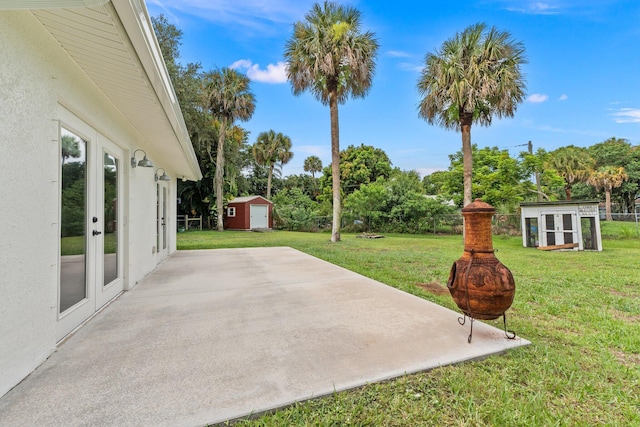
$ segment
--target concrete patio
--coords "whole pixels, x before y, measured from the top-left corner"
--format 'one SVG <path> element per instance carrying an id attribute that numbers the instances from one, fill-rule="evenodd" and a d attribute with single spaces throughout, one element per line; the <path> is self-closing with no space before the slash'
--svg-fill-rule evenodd
<path id="1" fill-rule="evenodd" d="M 168 259 L 131 291 L 122 295 L 63 343 L 55 353 L 24 381 L 0 399 L 0 426 L 98 426 L 199 426 L 240 417 L 354 387 L 436 367 L 484 357 L 530 343 L 523 339 L 507 340 L 502 330 L 475 321 L 472 344 L 466 343 L 470 327 L 457 324 L 460 314 L 287 247 L 180 251 Z"/>

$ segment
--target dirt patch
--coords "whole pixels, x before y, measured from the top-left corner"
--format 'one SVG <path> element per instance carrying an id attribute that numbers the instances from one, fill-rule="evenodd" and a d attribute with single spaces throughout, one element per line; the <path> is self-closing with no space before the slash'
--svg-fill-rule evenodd
<path id="1" fill-rule="evenodd" d="M 632 323 L 640 323 L 640 315 L 636 315 L 621 311 L 621 310 L 614 309 L 612 310 L 611 310 L 614 318 L 618 320 L 621 320 Z"/>
<path id="2" fill-rule="evenodd" d="M 613 350 L 612 352 L 619 362 L 625 366 L 630 367 L 640 365 L 640 354 L 631 354 L 616 350 Z"/>
<path id="3" fill-rule="evenodd" d="M 416 287 L 417 286 L 435 295 L 443 295 L 448 294 L 450 293 L 447 287 L 444 286 L 436 282 L 431 282 L 433 283 L 416 283 Z"/>

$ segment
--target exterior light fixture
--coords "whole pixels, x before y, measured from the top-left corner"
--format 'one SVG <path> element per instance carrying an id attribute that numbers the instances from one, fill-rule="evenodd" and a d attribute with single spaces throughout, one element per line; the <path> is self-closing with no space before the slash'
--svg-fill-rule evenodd
<path id="1" fill-rule="evenodd" d="M 152 167 L 154 166 L 152 162 L 148 159 L 145 151 L 141 149 L 138 149 L 134 151 L 134 152 L 131 159 L 131 167 L 134 168 L 137 166 L 146 167 Z M 142 151 L 144 156 L 143 159 L 136 163 L 135 155 L 138 151 Z"/>
<path id="2" fill-rule="evenodd" d="M 159 181 L 157 180 L 164 181 L 171 181 L 171 178 L 168 176 L 163 168 L 159 168 L 156 170 L 155 177 L 155 181 Z M 158 171 L 159 171 L 162 170 L 163 172 L 161 176 L 158 176 Z"/>

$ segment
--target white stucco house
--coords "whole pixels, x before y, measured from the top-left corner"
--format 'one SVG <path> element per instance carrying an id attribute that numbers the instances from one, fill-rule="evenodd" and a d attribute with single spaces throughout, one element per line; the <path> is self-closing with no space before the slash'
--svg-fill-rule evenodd
<path id="1" fill-rule="evenodd" d="M 143 0 L 0 0 L 0 217 L 0 397 L 47 359 L 62 339 L 119 294 L 132 288 L 176 248 L 176 179 L 199 180 L 202 175 Z"/>

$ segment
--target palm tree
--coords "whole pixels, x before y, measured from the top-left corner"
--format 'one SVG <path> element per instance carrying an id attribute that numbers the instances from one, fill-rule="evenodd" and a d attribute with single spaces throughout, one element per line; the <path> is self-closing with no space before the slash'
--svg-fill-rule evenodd
<path id="1" fill-rule="evenodd" d="M 81 156 L 81 152 L 78 139 L 71 135 L 62 135 L 61 142 L 61 150 L 62 164 L 64 164 L 68 158 L 77 158 Z"/>
<path id="2" fill-rule="evenodd" d="M 322 171 L 322 162 L 320 158 L 312 155 L 306 158 L 304 162 L 304 171 L 312 173 L 312 180 L 313 184 L 314 198 L 318 196 L 318 185 L 317 181 L 315 177 L 315 173 Z"/>
<path id="3" fill-rule="evenodd" d="M 571 200 L 571 190 L 576 183 L 585 182 L 589 179 L 593 169 L 594 161 L 585 148 L 569 145 L 555 150 L 551 152 L 547 161 L 547 167 L 556 170 L 559 175 L 565 180 L 565 190 L 566 200 Z"/>
<path id="4" fill-rule="evenodd" d="M 605 191 L 605 202 L 606 220 L 610 221 L 612 220 L 611 209 L 611 192 L 613 188 L 618 188 L 628 179 L 628 175 L 623 167 L 607 166 L 599 168 L 590 175 L 588 181 L 591 185 L 595 186 L 598 191 L 603 190 Z"/>
<path id="5" fill-rule="evenodd" d="M 522 43 L 513 41 L 508 32 L 498 30 L 494 27 L 488 30 L 485 24 L 479 23 L 466 28 L 462 33 L 457 33 L 454 38 L 445 41 L 439 51 L 426 55 L 426 65 L 418 82 L 418 89 L 423 98 L 419 105 L 419 115 L 430 124 L 437 124 L 447 129 L 460 130 L 462 135 L 464 205 L 471 203 L 472 156 L 470 131 L 473 123 L 478 123 L 483 126 L 490 126 L 493 118 L 513 117 L 519 103 L 524 99 L 525 81 L 520 68 L 526 61 Z"/>
<path id="6" fill-rule="evenodd" d="M 277 164 L 283 165 L 289 162 L 293 156 L 291 139 L 281 133 L 277 133 L 270 129 L 268 132 L 263 132 L 258 135 L 256 142 L 252 148 L 252 153 L 257 163 L 260 165 L 268 167 L 267 193 L 266 198 L 271 199 L 271 187 L 274 168 Z"/>
<path id="7" fill-rule="evenodd" d="M 224 147 L 227 127 L 232 126 L 235 120 L 246 121 L 250 119 L 255 109 L 255 98 L 249 87 L 250 81 L 248 77 L 232 69 L 226 67 L 219 70 L 203 74 L 203 107 L 220 122 L 216 158 L 214 181 L 217 213 L 217 230 L 224 231 L 223 218 L 223 211 L 224 195 L 223 191 L 225 158 L 224 153 Z"/>
<path id="8" fill-rule="evenodd" d="M 371 87 L 378 44 L 372 32 L 360 33 L 360 13 L 357 9 L 326 1 L 321 5 L 316 2 L 306 15 L 304 21 L 295 22 L 293 36 L 287 42 L 284 56 L 288 63 L 287 74 L 292 86 L 293 94 L 298 95 L 308 90 L 324 105 L 329 105 L 331 126 L 333 212 L 332 235 L 330 239 L 334 242 L 340 241 L 341 201 L 340 192 L 340 164 L 338 104 L 343 103 L 350 97 L 364 97 Z"/>
<path id="9" fill-rule="evenodd" d="M 316 156 L 310 156 L 305 159 L 304 164 L 304 171 L 306 172 L 310 172 L 312 175 L 312 177 L 315 181 L 315 173 L 318 172 L 322 171 L 322 162 L 320 158 Z"/>

